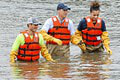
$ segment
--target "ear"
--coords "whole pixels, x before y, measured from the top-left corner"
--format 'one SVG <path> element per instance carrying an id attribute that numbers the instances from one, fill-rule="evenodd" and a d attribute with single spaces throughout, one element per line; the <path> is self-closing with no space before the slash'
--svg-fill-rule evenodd
<path id="1" fill-rule="evenodd" d="M 29 27 L 29 24 L 27 24 L 27 27 Z"/>

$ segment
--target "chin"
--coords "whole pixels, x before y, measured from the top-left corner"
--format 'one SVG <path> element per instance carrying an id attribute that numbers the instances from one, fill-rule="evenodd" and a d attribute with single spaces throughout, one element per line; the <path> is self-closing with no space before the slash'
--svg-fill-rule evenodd
<path id="1" fill-rule="evenodd" d="M 96 21 L 98 19 L 93 19 L 93 21 Z"/>
<path id="2" fill-rule="evenodd" d="M 67 15 L 64 16 L 67 17 Z"/>
<path id="3" fill-rule="evenodd" d="M 36 30 L 31 31 L 34 32 L 36 32 Z"/>

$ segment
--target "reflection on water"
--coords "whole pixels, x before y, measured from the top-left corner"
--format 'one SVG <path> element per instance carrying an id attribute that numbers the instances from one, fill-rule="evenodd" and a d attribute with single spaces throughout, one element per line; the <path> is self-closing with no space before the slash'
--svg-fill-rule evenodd
<path id="1" fill-rule="evenodd" d="M 42 63 L 36 62 L 23 62 L 17 61 L 17 63 L 11 65 L 12 71 L 12 75 L 14 75 L 14 79 L 19 79 L 34 80 L 39 80 L 37 79 L 41 80 L 39 79 L 44 80 L 42 79 L 46 80 L 51 78 L 55 79 L 54 78 L 62 79 L 64 78 L 64 79 L 66 78 L 67 79 L 72 77 L 66 74 L 69 72 L 70 68 L 69 64 L 65 63 L 50 63 L 46 62 Z"/>
<path id="2" fill-rule="evenodd" d="M 24 62 L 19 62 L 11 66 L 14 77 L 15 75 L 14 79 L 22 79 L 33 80 L 37 80 L 37 77 L 40 75 L 39 70 L 39 66 L 40 68 L 39 63 L 40 62 L 30 62 L 22 63 Z"/>
<path id="3" fill-rule="evenodd" d="M 101 53 L 98 53 L 94 54 L 81 54 L 81 58 L 80 56 L 81 60 L 80 68 L 77 70 L 83 73 L 80 75 L 85 78 L 87 80 L 103 80 L 110 77 L 108 76 L 110 75 L 104 74 L 102 74 L 101 71 L 107 71 L 110 69 L 104 69 L 103 70 L 102 65 L 106 65 L 111 64 L 111 60 L 109 59 L 109 55 L 104 55 Z"/>
<path id="4" fill-rule="evenodd" d="M 23 62 L 17 61 L 14 65 L 10 65 L 9 60 L 9 55 L 13 41 L 15 40 L 15 38 L 20 31 L 27 28 L 26 25 L 27 18 L 32 16 L 33 17 L 38 17 L 41 22 L 42 23 L 43 23 L 50 17 L 56 14 L 56 7 L 59 1 L 60 2 L 64 2 L 71 7 L 71 12 L 70 10 L 69 18 L 72 19 L 75 25 L 75 30 L 80 20 L 80 19 L 88 15 L 89 15 L 89 2 L 94 0 L 0 0 L 0 80 L 120 80 L 120 57 L 119 59 L 120 53 L 119 55 L 120 49 L 120 34 L 119 30 L 120 30 L 119 24 L 120 20 L 120 9 L 119 11 L 120 4 L 120 0 L 100 0 L 98 1 L 102 2 L 101 11 L 100 17 L 101 17 L 105 20 L 108 32 L 109 32 L 111 41 L 111 45 L 110 45 L 113 52 L 112 56 L 106 55 L 104 54 L 106 53 L 88 54 L 81 54 L 80 50 L 77 46 L 73 45 L 71 45 L 71 54 L 70 59 L 59 59 L 57 63 L 52 63 L 44 62 L 44 60 L 40 59 L 40 62 Z M 40 28 L 42 27 L 41 25 Z"/>
<path id="5" fill-rule="evenodd" d="M 61 64 L 61 61 L 58 61 L 58 63 L 51 63 L 45 62 L 41 63 L 37 62 L 23 62 L 17 61 L 17 63 L 15 63 L 15 64 L 11 66 L 12 70 L 12 75 L 14 75 L 14 79 L 18 79 L 33 80 L 48 80 L 52 78 L 53 79 L 66 79 L 66 80 L 70 79 L 81 80 L 81 79 L 86 80 L 104 80 L 110 78 L 110 75 L 106 74 L 108 70 L 110 69 L 103 67 L 112 63 L 110 59 L 108 58 L 111 56 L 100 53 L 97 53 L 95 54 L 81 54 L 80 56 L 76 57 L 76 60 L 74 57 L 72 61 L 71 62 L 68 58 L 67 60 L 63 58 L 62 59 L 63 64 L 62 62 Z M 76 64 L 77 61 L 78 63 L 80 59 L 81 62 Z M 76 78 L 79 77 L 79 79 Z"/>

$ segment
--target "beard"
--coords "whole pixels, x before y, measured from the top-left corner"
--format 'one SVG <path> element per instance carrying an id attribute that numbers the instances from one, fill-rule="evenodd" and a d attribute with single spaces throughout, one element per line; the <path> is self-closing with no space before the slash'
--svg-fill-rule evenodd
<path id="1" fill-rule="evenodd" d="M 31 29 L 32 32 L 36 32 L 38 30 L 34 28 L 35 29 Z"/>

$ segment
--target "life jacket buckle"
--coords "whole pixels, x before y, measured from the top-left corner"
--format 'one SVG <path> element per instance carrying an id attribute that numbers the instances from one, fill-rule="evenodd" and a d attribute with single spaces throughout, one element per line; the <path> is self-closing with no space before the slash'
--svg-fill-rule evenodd
<path id="1" fill-rule="evenodd" d="M 25 57 L 25 54 L 22 54 L 21 57 Z"/>
<path id="2" fill-rule="evenodd" d="M 59 26 L 56 26 L 56 30 L 58 30 Z"/>
<path id="3" fill-rule="evenodd" d="M 90 28 L 86 29 L 89 31 L 92 29 Z"/>

